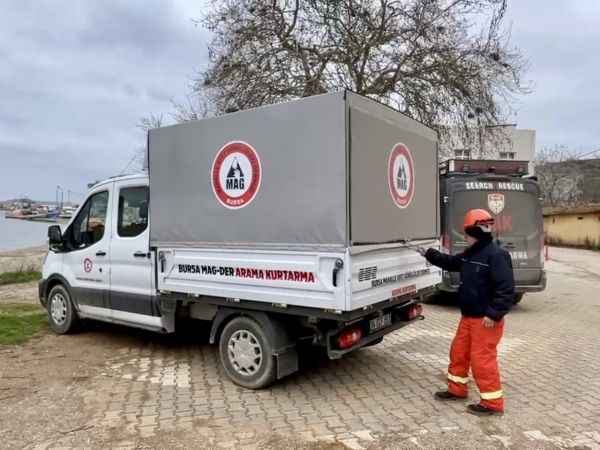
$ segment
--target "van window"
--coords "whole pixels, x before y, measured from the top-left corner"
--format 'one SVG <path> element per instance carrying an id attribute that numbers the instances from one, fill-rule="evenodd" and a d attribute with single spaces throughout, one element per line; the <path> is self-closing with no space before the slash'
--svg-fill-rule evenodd
<path id="1" fill-rule="evenodd" d="M 541 205 L 535 193 L 525 192 L 499 191 L 458 191 L 454 197 L 452 225 L 453 231 L 457 234 L 463 234 L 463 218 L 467 211 L 474 208 L 483 208 L 492 212 L 490 201 L 495 201 L 496 210 L 493 214 L 495 218 L 494 234 L 500 237 L 519 236 L 529 236 L 542 232 Z M 490 199 L 489 194 L 501 194 L 500 199 Z"/>
<path id="2" fill-rule="evenodd" d="M 120 237 L 134 237 L 139 235 L 146 230 L 148 222 L 148 187 L 132 187 L 120 189 L 119 200 L 118 221 L 117 232 Z"/>
<path id="3" fill-rule="evenodd" d="M 106 217 L 108 205 L 108 192 L 104 191 L 93 195 L 88 200 L 75 219 L 72 225 L 71 240 L 71 248 L 78 249 L 88 247 L 101 240 L 104 234 Z"/>

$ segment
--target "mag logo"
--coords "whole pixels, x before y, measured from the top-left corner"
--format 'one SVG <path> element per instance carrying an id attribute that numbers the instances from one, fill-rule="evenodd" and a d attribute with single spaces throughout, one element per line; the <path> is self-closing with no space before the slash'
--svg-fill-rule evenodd
<path id="1" fill-rule="evenodd" d="M 227 208 L 232 209 L 243 208 L 252 202 L 259 190 L 262 172 L 260 160 L 257 151 L 249 144 L 242 141 L 234 141 L 226 144 L 217 152 L 211 170 L 211 181 L 214 194 L 218 201 Z"/>
<path id="2" fill-rule="evenodd" d="M 388 182 L 390 194 L 396 206 L 403 209 L 409 206 L 413 198 L 414 194 L 415 177 L 414 172 L 414 164 L 410 150 L 403 143 L 397 143 L 390 153 L 388 161 Z"/>

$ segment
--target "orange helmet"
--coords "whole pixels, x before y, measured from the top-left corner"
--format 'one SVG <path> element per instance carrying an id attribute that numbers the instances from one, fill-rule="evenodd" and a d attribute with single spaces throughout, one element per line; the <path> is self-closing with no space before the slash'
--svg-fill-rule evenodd
<path id="1" fill-rule="evenodd" d="M 494 223 L 494 219 L 489 212 L 483 209 L 472 209 L 467 212 L 464 219 L 464 228 L 465 230 L 470 227 L 479 226 L 483 231 L 488 233 L 491 232 L 491 227 Z"/>

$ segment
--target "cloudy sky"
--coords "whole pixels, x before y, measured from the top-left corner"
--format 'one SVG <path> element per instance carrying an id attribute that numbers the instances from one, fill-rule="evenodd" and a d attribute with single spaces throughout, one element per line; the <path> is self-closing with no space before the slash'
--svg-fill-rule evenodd
<path id="1" fill-rule="evenodd" d="M 182 99 L 190 80 L 206 60 L 207 33 L 193 24 L 192 19 L 201 16 L 204 0 L 122 0 L 84 1 L 2 0 L 0 8 L 0 200 L 24 194 L 37 199 L 54 199 L 57 184 L 76 193 L 83 193 L 88 182 L 117 174 L 128 164 L 136 150 L 144 145 L 144 136 L 136 127 L 140 117 L 152 113 L 170 113 L 172 99 Z M 597 110 L 600 105 L 599 71 L 600 21 L 600 0 L 512 0 L 509 18 L 513 41 L 531 61 L 531 68 L 525 78 L 533 82 L 536 92 L 519 100 L 515 119 L 520 127 L 537 129 L 537 146 L 564 144 L 582 152 L 600 148 L 600 130 Z"/>

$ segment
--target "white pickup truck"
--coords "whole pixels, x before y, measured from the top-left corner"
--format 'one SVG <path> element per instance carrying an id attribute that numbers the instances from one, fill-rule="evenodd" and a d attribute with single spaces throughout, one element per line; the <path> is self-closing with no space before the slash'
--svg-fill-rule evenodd
<path id="1" fill-rule="evenodd" d="M 338 358 L 351 351 L 381 342 L 385 335 L 423 317 L 418 300 L 441 281 L 441 273 L 410 248 L 414 244 L 438 245 L 439 221 L 436 135 L 427 128 L 382 105 L 347 92 L 325 95 L 150 131 L 148 141 L 148 174 L 116 177 L 97 184 L 64 230 L 56 225 L 49 227 L 50 250 L 45 261 L 39 294 L 55 333 L 69 333 L 84 319 L 100 320 L 166 333 L 175 332 L 181 320 L 196 320 L 210 327 L 210 342 L 219 344 L 220 359 L 227 375 L 236 383 L 247 388 L 260 388 L 298 370 L 298 349 L 313 346 L 324 348 L 330 358 Z"/>

